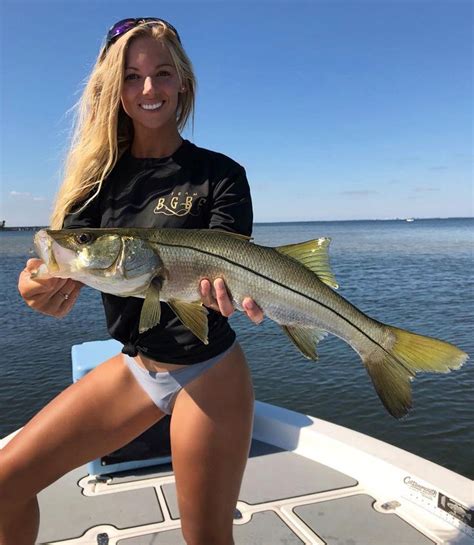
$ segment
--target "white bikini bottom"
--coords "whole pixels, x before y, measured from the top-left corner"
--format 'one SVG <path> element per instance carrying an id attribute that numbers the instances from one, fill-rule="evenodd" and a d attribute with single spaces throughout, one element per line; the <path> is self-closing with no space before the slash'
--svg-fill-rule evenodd
<path id="1" fill-rule="evenodd" d="M 171 414 L 174 401 L 180 390 L 193 380 L 198 377 L 218 362 L 234 348 L 236 341 L 230 347 L 220 354 L 207 360 L 168 372 L 158 372 L 150 371 L 142 367 L 130 356 L 123 354 L 124 361 L 140 385 L 150 397 L 157 406 L 161 410 L 166 414 Z"/>

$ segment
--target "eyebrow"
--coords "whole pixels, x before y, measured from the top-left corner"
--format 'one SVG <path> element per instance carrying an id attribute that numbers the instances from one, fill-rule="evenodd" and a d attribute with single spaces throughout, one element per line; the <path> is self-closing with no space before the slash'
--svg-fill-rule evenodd
<path id="1" fill-rule="evenodd" d="M 168 67 L 174 68 L 173 64 L 165 63 L 164 64 L 160 64 L 156 65 L 155 69 L 167 66 Z M 132 66 L 127 66 L 126 65 L 125 70 L 129 70 L 129 69 L 137 71 L 141 70 L 140 69 Z"/>

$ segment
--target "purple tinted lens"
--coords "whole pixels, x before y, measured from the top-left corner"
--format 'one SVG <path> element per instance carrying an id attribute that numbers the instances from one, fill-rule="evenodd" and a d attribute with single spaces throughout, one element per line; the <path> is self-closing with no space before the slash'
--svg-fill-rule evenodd
<path id="1" fill-rule="evenodd" d="M 166 21 L 162 19 L 156 18 L 128 18 L 120 21 L 114 24 L 110 29 L 107 34 L 106 41 L 106 48 L 117 38 L 130 30 L 139 24 L 143 22 L 161 22 L 165 24 L 176 35 L 178 42 L 182 43 L 181 42 L 179 35 L 177 31 L 171 24 Z"/>
<path id="2" fill-rule="evenodd" d="M 108 43 L 116 37 L 126 32 L 135 27 L 137 23 L 136 19 L 126 19 L 120 21 L 112 26 L 108 32 L 106 40 Z"/>

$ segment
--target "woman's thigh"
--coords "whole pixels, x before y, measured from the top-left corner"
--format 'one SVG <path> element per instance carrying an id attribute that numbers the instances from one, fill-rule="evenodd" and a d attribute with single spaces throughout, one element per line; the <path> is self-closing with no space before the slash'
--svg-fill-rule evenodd
<path id="1" fill-rule="evenodd" d="M 91 460 L 120 448 L 139 435 L 164 415 L 142 389 L 124 363 L 120 354 L 104 362 L 61 393 L 40 411 L 0 452 L 0 480 L 3 496 L 10 496 L 10 501 L 22 501 L 34 495 L 69 471 Z"/>
<path id="2" fill-rule="evenodd" d="M 241 346 L 237 346 L 219 362 L 180 391 L 175 402 L 171 424 L 171 436 L 174 468 L 183 533 L 188 545 L 207 543 L 223 544 L 232 543 L 232 525 L 234 512 L 248 455 L 252 430 L 254 397 L 250 373 Z"/>

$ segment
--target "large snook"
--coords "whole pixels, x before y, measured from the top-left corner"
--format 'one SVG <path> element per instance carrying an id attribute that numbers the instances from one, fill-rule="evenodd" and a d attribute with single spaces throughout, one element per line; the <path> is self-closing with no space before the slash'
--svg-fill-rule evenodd
<path id="1" fill-rule="evenodd" d="M 269 318 L 279 324 L 307 359 L 317 359 L 316 345 L 328 332 L 342 339 L 358 352 L 371 378 L 378 395 L 390 414 L 398 418 L 404 415 L 411 406 L 410 381 L 418 371 L 443 372 L 458 368 L 468 359 L 468 355 L 451 344 L 383 324 L 367 316 L 334 291 L 337 285 L 329 267 L 327 252 L 329 239 L 323 238 L 298 244 L 273 248 L 256 245 L 245 237 L 215 230 L 143 229 L 116 229 L 42 230 L 35 237 L 36 248 L 50 275 L 75 279 L 104 292 L 122 296 L 145 297 L 139 327 L 142 332 L 156 325 L 160 318 L 160 300 L 168 303 L 180 319 L 198 338 L 207 343 L 207 311 L 200 302 L 199 285 L 201 279 L 223 278 L 236 308 L 241 310 L 243 298 L 251 296 Z"/>

